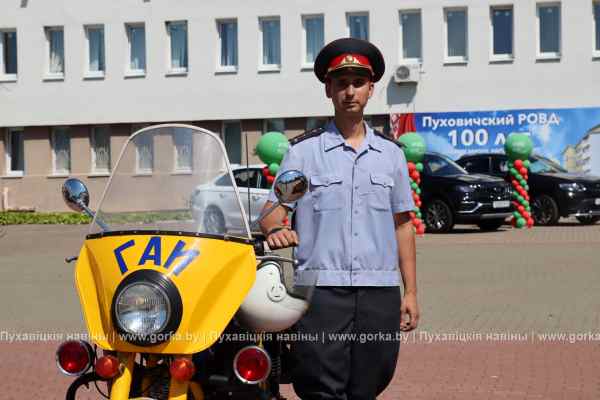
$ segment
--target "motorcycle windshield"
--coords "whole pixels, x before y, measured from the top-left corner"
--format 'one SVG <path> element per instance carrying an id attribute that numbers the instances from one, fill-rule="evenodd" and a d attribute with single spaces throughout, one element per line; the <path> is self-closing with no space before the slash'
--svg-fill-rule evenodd
<path id="1" fill-rule="evenodd" d="M 229 235 L 250 238 L 249 224 L 233 177 L 226 150 L 218 135 L 205 129 L 186 125 L 168 124 L 144 128 L 131 135 L 126 141 L 99 204 L 90 233 L 129 231 L 170 231 L 203 234 Z"/>

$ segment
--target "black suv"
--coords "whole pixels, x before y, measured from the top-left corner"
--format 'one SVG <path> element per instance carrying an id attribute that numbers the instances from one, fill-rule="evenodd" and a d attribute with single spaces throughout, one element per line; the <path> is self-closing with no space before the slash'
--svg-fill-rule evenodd
<path id="1" fill-rule="evenodd" d="M 559 165 L 545 157 L 537 156 L 530 156 L 531 165 L 529 173 L 529 192 L 532 200 L 531 204 L 533 216 L 537 225 L 552 225 L 557 223 L 560 217 L 575 216 L 581 224 L 592 224 L 600 220 L 600 178 L 588 175 L 569 173 Z M 508 177 L 507 155 L 498 153 L 487 153 L 462 156 L 457 162 L 469 172 L 487 174 L 504 178 Z"/>
<path id="2" fill-rule="evenodd" d="M 476 224 L 483 230 L 496 230 L 503 224 L 505 219 L 512 214 L 511 195 L 511 186 L 502 179 L 484 175 L 478 175 L 470 174 L 446 156 L 436 153 L 427 153 L 424 158 L 421 184 L 422 192 L 422 214 L 428 232 L 447 232 L 451 230 L 455 223 Z"/>

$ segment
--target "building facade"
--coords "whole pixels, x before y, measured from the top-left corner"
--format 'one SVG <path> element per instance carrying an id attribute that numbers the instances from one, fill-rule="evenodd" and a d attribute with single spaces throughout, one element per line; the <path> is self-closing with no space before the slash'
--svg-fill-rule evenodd
<path id="1" fill-rule="evenodd" d="M 139 127 L 162 122 L 180 122 L 201 126 L 221 134 L 233 162 L 244 161 L 246 144 L 252 150 L 263 132 L 277 130 L 292 136 L 319 125 L 332 115 L 332 107 L 311 69 L 314 58 L 323 44 L 340 37 L 350 36 L 368 39 L 381 48 L 386 60 L 386 73 L 377 86 L 366 111 L 373 125 L 380 130 L 389 129 L 389 114 L 407 112 L 436 112 L 495 109 L 594 107 L 599 105 L 600 73 L 600 2 L 592 0 L 535 1 L 463 0 L 336 1 L 254 2 L 231 0 L 201 4 L 193 1 L 142 0 L 97 2 L 65 0 L 52 2 L 3 0 L 0 16 L 0 185 L 3 209 L 65 210 L 57 188 L 67 175 L 84 179 L 93 193 L 101 192 L 124 140 Z M 143 147 L 135 170 L 149 171 Z M 252 153 L 249 162 L 258 161 Z"/>
<path id="2" fill-rule="evenodd" d="M 600 177 L 600 125 L 589 131 L 576 146 L 577 160 L 576 158 L 577 170 L 587 174 L 592 174 Z"/>

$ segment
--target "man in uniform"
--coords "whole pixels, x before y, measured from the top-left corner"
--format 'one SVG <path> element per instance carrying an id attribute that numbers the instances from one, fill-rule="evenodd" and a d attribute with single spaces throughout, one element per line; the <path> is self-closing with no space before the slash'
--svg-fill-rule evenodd
<path id="1" fill-rule="evenodd" d="M 404 154 L 397 143 L 370 128 L 363 120 L 364 109 L 384 71 L 384 60 L 379 50 L 370 42 L 349 38 L 332 41 L 321 50 L 315 61 L 314 71 L 318 79 L 325 84 L 326 95 L 333 103 L 336 117 L 325 127 L 310 131 L 292 140 L 279 172 L 298 169 L 309 179 L 309 192 L 296 203 L 279 207 L 260 223 L 271 248 L 297 246 L 295 254 L 299 264 L 296 274 L 296 284 L 307 285 L 318 270 L 318 279 L 309 310 L 295 327 L 299 334 L 320 339 L 300 341 L 291 343 L 294 362 L 292 378 L 295 391 L 304 400 L 323 399 L 373 400 L 389 383 L 394 373 L 398 355 L 400 331 L 408 331 L 416 328 L 419 316 L 416 293 L 416 263 L 414 234 L 409 215 L 414 207 Z M 290 210 L 295 211 L 293 228 L 284 227 L 281 222 Z M 399 268 L 405 293 L 401 301 Z M 272 191 L 266 209 L 276 200 Z"/>

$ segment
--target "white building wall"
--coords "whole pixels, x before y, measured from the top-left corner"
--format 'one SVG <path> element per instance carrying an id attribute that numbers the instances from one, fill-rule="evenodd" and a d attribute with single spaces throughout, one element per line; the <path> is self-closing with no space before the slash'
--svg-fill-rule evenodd
<path id="1" fill-rule="evenodd" d="M 589 157 L 590 155 L 590 163 L 589 165 L 590 173 L 597 176 L 600 176 L 600 132 L 598 132 L 589 134 L 589 140 L 590 146 L 588 152 Z"/>
<path id="2" fill-rule="evenodd" d="M 387 70 L 366 111 L 368 115 L 408 111 L 453 111 L 528 108 L 546 108 L 598 106 L 600 89 L 600 61 L 592 58 L 593 21 L 592 0 L 562 0 L 562 58 L 558 61 L 536 61 L 536 2 L 532 0 L 514 1 L 514 61 L 509 63 L 490 63 L 490 5 L 512 3 L 502 0 L 431 0 L 315 1 L 260 1 L 224 0 L 217 2 L 150 0 L 106 0 L 101 2 L 86 0 L 27 1 L 0 0 L 0 28 L 18 28 L 18 82 L 0 83 L 0 127 L 96 123 L 185 121 L 331 115 L 331 107 L 312 71 L 302 70 L 302 14 L 323 13 L 325 20 L 325 42 L 347 35 L 346 12 L 369 11 L 370 40 L 379 46 L 386 58 Z M 423 73 L 417 86 L 399 86 L 390 79 L 398 58 L 399 9 L 422 9 L 423 43 Z M 443 7 L 468 6 L 468 63 L 464 65 L 443 65 L 444 39 Z M 281 16 L 282 67 L 280 72 L 258 73 L 259 47 L 258 16 Z M 239 41 L 239 72 L 235 74 L 215 74 L 217 59 L 216 18 L 237 18 Z M 183 77 L 166 77 L 168 46 L 165 24 L 167 20 L 187 20 L 189 40 L 189 74 Z M 107 78 L 101 80 L 84 80 L 85 54 L 84 23 L 105 25 Z M 46 56 L 43 26 L 65 25 L 66 79 L 58 82 L 42 81 Z M 146 22 L 147 73 L 145 78 L 123 78 L 128 51 L 124 23 Z"/>

